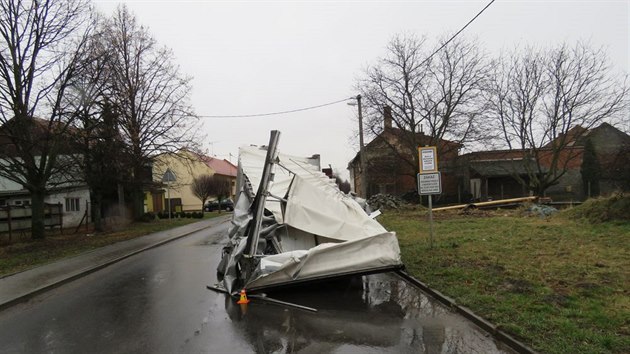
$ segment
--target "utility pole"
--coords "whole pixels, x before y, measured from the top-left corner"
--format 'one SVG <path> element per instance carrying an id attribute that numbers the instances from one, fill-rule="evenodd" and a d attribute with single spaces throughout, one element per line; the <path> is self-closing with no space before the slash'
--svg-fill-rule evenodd
<path id="1" fill-rule="evenodd" d="M 368 199 L 367 191 L 368 191 L 367 185 L 368 181 L 368 173 L 366 163 L 366 159 L 364 146 L 363 125 L 362 112 L 361 95 L 357 95 L 356 97 L 358 109 L 359 130 L 360 154 L 361 180 L 361 197 Z"/>
<path id="2" fill-rule="evenodd" d="M 368 177 L 366 159 L 364 148 L 363 125 L 361 95 L 360 94 L 355 97 L 351 97 L 348 99 L 356 99 L 356 103 L 358 110 L 359 127 L 360 159 L 360 181 L 361 187 L 359 192 L 359 196 L 367 200 L 367 191 Z M 353 106 L 356 104 L 353 101 L 350 101 L 346 104 Z"/>

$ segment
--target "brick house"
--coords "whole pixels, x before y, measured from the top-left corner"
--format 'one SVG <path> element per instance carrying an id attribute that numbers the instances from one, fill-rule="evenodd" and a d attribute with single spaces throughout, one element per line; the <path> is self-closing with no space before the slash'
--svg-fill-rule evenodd
<path id="1" fill-rule="evenodd" d="M 528 181 L 527 172 L 525 164 L 522 160 L 522 151 L 496 150 L 494 151 L 483 151 L 473 152 L 460 156 L 458 160 L 458 175 L 461 179 L 462 183 L 462 193 L 461 202 L 467 202 L 473 200 L 501 199 L 519 197 L 528 195 L 528 191 L 525 188 L 513 175 L 517 175 L 527 182 Z"/>
<path id="2" fill-rule="evenodd" d="M 541 172 L 545 173 L 549 172 L 553 155 L 552 150 L 547 148 L 538 149 L 538 155 L 540 166 L 532 159 L 526 150 L 517 149 L 509 150 L 477 151 L 459 156 L 459 175 L 463 182 L 463 202 L 472 200 L 481 201 L 514 198 L 528 196 L 532 194 L 527 187 L 530 183 L 530 176 L 540 168 Z M 560 168 L 563 174 L 556 185 L 549 187 L 546 191 L 545 195 L 558 200 L 579 199 L 579 195 L 575 194 L 580 188 L 581 181 L 580 172 L 583 148 L 571 146 L 561 151 L 557 157 Z"/>
<path id="3" fill-rule="evenodd" d="M 586 140 L 591 140 L 601 169 L 600 194 L 607 195 L 617 190 L 626 191 L 630 190 L 630 136 L 606 123 L 590 130 L 577 126 L 568 131 L 567 135 L 557 139 L 568 139 L 563 143 L 566 147 L 555 157 L 562 175 L 554 185 L 546 189 L 545 196 L 557 201 L 585 200 L 589 193 L 584 187 L 581 171 Z M 508 150 L 482 151 L 468 153 L 459 157 L 458 174 L 464 183 L 464 200 L 470 199 L 475 200 L 503 199 L 526 196 L 530 194 L 525 186 L 529 181 L 529 171 L 537 168 L 535 163 L 527 158 L 527 151 L 518 149 Z M 538 160 L 543 172 L 548 172 L 554 157 L 551 143 L 538 150 Z"/>
<path id="4" fill-rule="evenodd" d="M 366 159 L 368 181 L 367 190 L 368 197 L 380 193 L 384 194 L 401 195 L 409 193 L 416 193 L 417 189 L 416 175 L 419 169 L 418 164 L 417 149 L 409 149 L 413 142 L 419 146 L 436 146 L 437 148 L 439 170 L 442 174 L 442 186 L 443 192 L 440 198 L 447 199 L 457 198 L 458 190 L 458 180 L 456 174 L 455 163 L 461 144 L 441 139 L 436 139 L 421 132 L 415 133 L 392 127 L 392 117 L 390 107 L 384 107 L 384 124 L 382 132 L 378 135 L 364 147 Z M 359 151 L 347 166 L 350 173 L 350 180 L 354 191 L 361 190 L 362 175 Z"/>
<path id="5" fill-rule="evenodd" d="M 409 149 L 409 141 L 415 141 L 418 146 L 437 146 L 439 170 L 442 174 L 442 194 L 434 198 L 437 203 L 460 203 L 476 200 L 505 199 L 532 195 L 527 186 L 532 172 L 539 168 L 544 173 L 550 171 L 554 157 L 561 175 L 556 183 L 545 190 L 545 195 L 556 201 L 567 201 L 584 200 L 589 196 L 584 186 L 581 173 L 585 144 L 588 139 L 592 142 L 601 172 L 599 183 L 600 195 L 607 195 L 615 191 L 630 191 L 630 136 L 605 122 L 592 130 L 577 126 L 568 131 L 567 135 L 558 137 L 556 141 L 563 140 L 564 149 L 554 156 L 551 143 L 537 150 L 537 164 L 527 151 L 522 149 L 480 151 L 459 155 L 462 145 L 451 141 L 435 139 L 422 133 L 413 133 L 392 127 L 391 110 L 385 106 L 383 114 L 384 130 L 365 146 L 368 181 L 367 191 L 368 197 L 378 193 L 390 194 L 400 196 L 417 192 L 417 151 Z M 360 163 L 360 152 L 348 164 L 351 183 L 355 191 L 361 190 L 362 173 Z"/>

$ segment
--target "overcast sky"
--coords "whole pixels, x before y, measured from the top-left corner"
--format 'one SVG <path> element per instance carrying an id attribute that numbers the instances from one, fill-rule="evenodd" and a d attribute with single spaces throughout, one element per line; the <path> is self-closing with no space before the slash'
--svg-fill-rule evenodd
<path id="1" fill-rule="evenodd" d="M 432 40 L 457 31 L 490 1 L 173 1 L 155 1 L 123 1 L 161 44 L 172 48 L 182 72 L 194 78 L 192 100 L 196 113 L 200 115 L 241 115 L 285 111 L 324 104 L 356 95 L 355 84 L 365 68 L 385 54 L 385 46 L 394 35 L 402 33 L 425 35 Z M 463 36 L 476 37 L 483 48 L 495 55 L 518 44 L 550 45 L 581 40 L 589 41 L 593 46 L 605 46 L 616 71 L 629 72 L 629 5 L 627 0 L 611 1 L 519 1 L 497 0 L 463 32 Z M 282 132 L 279 148 L 284 153 L 305 156 L 321 154 L 322 167 L 330 165 L 347 176 L 346 165 L 358 150 L 356 135 L 356 107 L 344 102 L 318 109 L 271 117 L 219 119 L 202 117 L 204 131 L 207 136 L 204 146 L 211 155 L 236 161 L 239 146 L 251 144 L 263 145 L 268 142 L 270 130 L 276 129 Z M 109 14 L 122 1 L 95 1 L 104 13 Z"/>

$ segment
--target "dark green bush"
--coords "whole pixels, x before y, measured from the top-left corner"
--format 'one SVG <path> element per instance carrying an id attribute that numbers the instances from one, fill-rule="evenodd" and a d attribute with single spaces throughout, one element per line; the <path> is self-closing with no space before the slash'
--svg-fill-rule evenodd
<path id="1" fill-rule="evenodd" d="M 144 222 L 149 222 L 154 221 L 156 217 L 155 213 L 151 212 L 146 212 L 148 213 L 144 213 L 139 219 L 139 221 Z"/>

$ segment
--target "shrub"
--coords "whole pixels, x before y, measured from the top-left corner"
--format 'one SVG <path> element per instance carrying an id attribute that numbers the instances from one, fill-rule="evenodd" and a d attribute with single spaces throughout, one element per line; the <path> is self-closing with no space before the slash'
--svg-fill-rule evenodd
<path id="1" fill-rule="evenodd" d="M 579 206 L 565 211 L 564 214 L 571 219 L 585 219 L 593 223 L 598 223 L 617 220 L 620 221 L 630 221 L 630 195 L 625 195 L 622 193 L 618 193 L 606 198 L 593 198 L 588 200 Z"/>
<path id="2" fill-rule="evenodd" d="M 146 212 L 148 213 L 144 213 L 139 219 L 139 221 L 144 222 L 150 222 L 155 220 L 156 216 L 153 212 Z"/>

